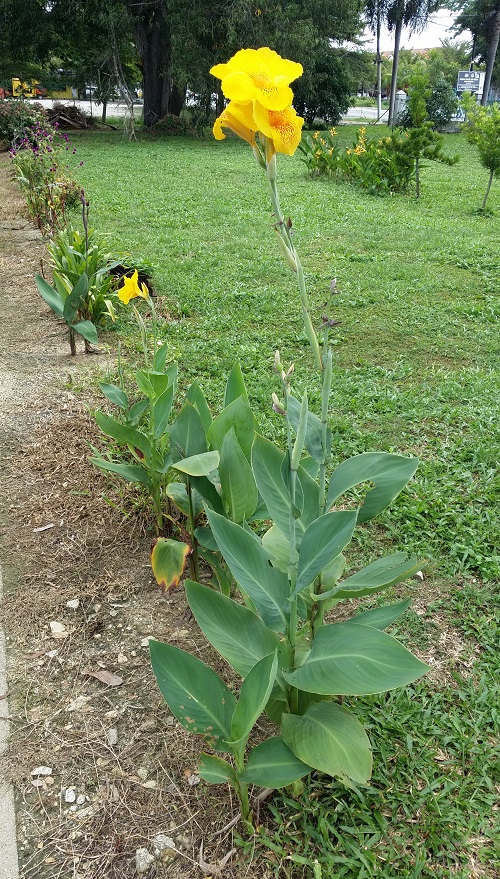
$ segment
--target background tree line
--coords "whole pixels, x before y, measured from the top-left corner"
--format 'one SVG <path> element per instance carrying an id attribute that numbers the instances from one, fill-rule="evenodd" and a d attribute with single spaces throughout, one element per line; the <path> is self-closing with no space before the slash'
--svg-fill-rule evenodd
<path id="1" fill-rule="evenodd" d="M 213 64 L 229 58 L 239 47 L 268 45 L 286 57 L 301 60 L 305 73 L 294 87 L 296 108 L 310 123 L 316 115 L 334 121 L 347 107 L 349 96 L 362 83 L 374 83 L 379 94 L 387 87 L 388 71 L 378 47 L 375 54 L 363 52 L 360 37 L 367 23 L 375 35 L 384 23 L 394 35 L 394 54 L 391 66 L 391 97 L 404 82 L 409 53 L 399 52 L 399 42 L 403 26 L 414 32 L 421 30 L 439 4 L 439 0 L 301 0 L 53 0 L 49 5 L 43 0 L 0 0 L 0 80 L 14 76 L 40 78 L 45 85 L 56 70 L 72 71 L 75 86 L 93 83 L 95 97 L 104 103 L 118 89 L 142 82 L 145 125 L 152 125 L 169 113 L 179 115 L 188 93 L 197 113 L 207 115 L 212 107 L 217 86 L 208 72 Z M 487 78 L 495 80 L 495 67 L 500 31 L 500 0 L 456 0 L 457 30 L 468 28 L 474 35 L 474 57 L 486 62 Z M 449 43 L 426 60 L 431 72 L 441 65 L 445 78 L 452 64 L 469 65 L 465 43 L 455 47 Z"/>

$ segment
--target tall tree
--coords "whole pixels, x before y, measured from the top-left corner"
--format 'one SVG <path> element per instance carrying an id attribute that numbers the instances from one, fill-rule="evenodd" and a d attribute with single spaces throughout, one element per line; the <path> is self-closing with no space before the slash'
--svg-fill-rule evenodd
<path id="1" fill-rule="evenodd" d="M 376 86 L 377 108 L 377 115 L 380 120 L 382 114 L 382 106 L 381 102 L 382 90 L 382 58 L 380 48 L 381 28 L 383 23 L 387 18 L 389 0 L 367 0 L 365 7 L 365 15 L 368 26 L 376 38 L 376 56 L 375 60 L 376 68 Z"/>
<path id="2" fill-rule="evenodd" d="M 394 49 L 390 96 L 389 117 L 389 125 L 393 123 L 395 99 L 397 84 L 400 44 L 403 27 L 409 28 L 411 33 L 418 32 L 424 28 L 431 14 L 439 8 L 440 0 L 390 0 L 387 12 L 386 22 L 389 30 L 394 32 Z"/>
<path id="3" fill-rule="evenodd" d="M 487 103 L 492 81 L 494 67 L 500 41 L 500 0 L 468 0 L 460 5 L 461 11 L 456 20 L 455 25 L 458 33 L 468 30 L 472 32 L 475 39 L 476 50 L 484 59 L 486 63 L 485 77 L 481 102 L 484 107 Z"/>

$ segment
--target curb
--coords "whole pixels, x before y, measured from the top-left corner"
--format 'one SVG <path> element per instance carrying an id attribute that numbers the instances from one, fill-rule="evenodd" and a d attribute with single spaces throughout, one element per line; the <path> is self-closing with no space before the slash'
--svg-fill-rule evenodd
<path id="1" fill-rule="evenodd" d="M 12 786 L 0 778 L 0 879 L 19 879 L 14 799 Z M 9 711 L 7 698 L 0 698 L 0 755 L 6 750 L 9 731 L 9 725 L 8 721 Z M 7 693 L 5 637 L 2 629 L 0 627 L 0 697 Z M 2 574 L 0 566 L 0 602 L 3 595 Z"/>

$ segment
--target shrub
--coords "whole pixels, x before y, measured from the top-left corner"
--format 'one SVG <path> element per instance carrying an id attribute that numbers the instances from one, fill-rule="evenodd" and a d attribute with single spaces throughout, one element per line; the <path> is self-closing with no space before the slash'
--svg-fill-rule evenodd
<path id="1" fill-rule="evenodd" d="M 29 214 L 43 234 L 54 232 L 65 225 L 65 208 L 77 205 L 80 198 L 80 188 L 71 175 L 68 167 L 61 157 L 62 150 L 70 151 L 69 136 L 58 131 L 45 123 L 37 123 L 16 139 L 10 153 L 14 166 L 17 180 L 25 194 Z M 73 155 L 77 151 L 72 149 Z"/>
<path id="2" fill-rule="evenodd" d="M 8 99 L 0 101 L 0 141 L 5 142 L 6 146 L 14 146 L 24 138 L 28 138 L 31 142 L 37 129 L 46 126 L 47 118 L 44 109 L 36 105 L 29 104 L 23 100 Z"/>

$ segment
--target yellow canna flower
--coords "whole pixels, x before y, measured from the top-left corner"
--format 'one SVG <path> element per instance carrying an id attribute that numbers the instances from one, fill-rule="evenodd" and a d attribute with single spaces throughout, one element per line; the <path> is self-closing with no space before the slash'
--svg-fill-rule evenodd
<path id="1" fill-rule="evenodd" d="M 147 286 L 143 283 L 139 286 L 138 279 L 138 272 L 136 269 L 131 277 L 123 276 L 123 285 L 118 292 L 118 297 L 125 305 L 129 304 L 130 300 L 137 297 L 141 297 L 147 300 L 149 295 Z"/>
<path id="2" fill-rule="evenodd" d="M 224 139 L 225 135 L 222 129 L 226 127 L 247 142 L 253 147 L 255 146 L 255 132 L 258 128 L 254 122 L 251 104 L 240 104 L 235 101 L 231 101 L 216 120 L 213 127 L 213 132 L 215 139 L 220 140 Z"/>
<path id="3" fill-rule="evenodd" d="M 283 58 L 273 50 L 267 47 L 256 49 L 241 49 L 226 63 L 216 65 L 209 71 L 222 81 L 222 90 L 226 98 L 242 103 L 257 101 L 268 110 L 282 111 L 293 101 L 293 93 L 289 86 L 290 82 L 302 75 L 303 69 L 301 64 Z"/>
<path id="4" fill-rule="evenodd" d="M 290 105 L 279 111 L 269 110 L 255 100 L 253 107 L 253 114 L 258 130 L 271 141 L 275 152 L 293 155 L 301 139 L 301 130 L 305 120 L 298 116 L 294 108 Z"/>

